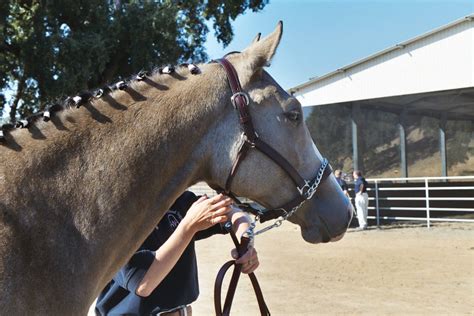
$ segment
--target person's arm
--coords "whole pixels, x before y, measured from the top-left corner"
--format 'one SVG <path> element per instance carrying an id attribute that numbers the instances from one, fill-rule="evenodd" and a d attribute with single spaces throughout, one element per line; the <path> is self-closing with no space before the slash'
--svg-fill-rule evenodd
<path id="1" fill-rule="evenodd" d="M 362 195 L 360 194 L 362 194 L 365 187 L 364 184 L 364 180 L 363 182 L 362 180 L 360 185 L 358 194 Z"/>
<path id="2" fill-rule="evenodd" d="M 172 269 L 192 239 L 196 232 L 207 228 L 218 223 L 226 222 L 227 218 L 226 214 L 230 211 L 230 204 L 232 200 L 222 195 L 218 195 L 212 198 L 202 197 L 194 203 L 176 229 L 166 242 L 156 251 L 154 260 L 138 285 L 135 293 L 140 296 L 145 297 L 150 295 Z"/>
<path id="3" fill-rule="evenodd" d="M 348 188 L 347 183 L 343 180 L 342 179 L 342 183 L 341 187 L 345 195 L 349 198 L 350 198 L 350 196 L 348 192 Z"/>
<path id="4" fill-rule="evenodd" d="M 244 212 L 236 207 L 232 207 L 232 209 L 227 216 L 228 216 L 228 221 L 232 222 L 232 229 L 238 238 L 240 239 L 242 235 L 246 232 L 251 222 L 251 218 Z M 257 268 L 259 264 L 257 253 L 252 242 L 248 250 L 241 259 L 237 260 L 237 263 L 243 263 L 242 272 L 247 273 L 253 272 Z M 208 229 L 200 231 L 194 236 L 195 240 L 204 239 L 216 234 L 224 234 L 228 231 L 219 224 Z M 234 259 L 238 259 L 237 249 L 232 249 L 231 254 Z"/>
<path id="5" fill-rule="evenodd" d="M 259 265 L 259 261 L 256 249 L 254 247 L 253 240 L 251 245 L 250 244 L 246 253 L 242 257 L 238 259 L 238 254 L 236 248 L 231 251 L 232 258 L 237 259 L 235 263 L 242 264 L 242 272 L 247 274 L 252 272 L 256 270 Z M 245 233 L 249 227 L 251 222 L 251 218 L 244 212 L 237 208 L 232 208 L 230 215 L 232 224 L 232 228 L 238 238 L 241 238 Z"/>
<path id="6" fill-rule="evenodd" d="M 153 261 L 154 257 L 154 251 L 148 250 L 138 250 L 130 259 L 119 271 L 113 278 L 114 282 L 123 288 L 131 292 L 135 291 L 140 281 L 141 280 Z"/>

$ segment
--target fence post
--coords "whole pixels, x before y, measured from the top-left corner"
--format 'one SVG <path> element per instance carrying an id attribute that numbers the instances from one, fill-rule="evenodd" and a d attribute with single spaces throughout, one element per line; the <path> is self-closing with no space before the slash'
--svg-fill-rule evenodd
<path id="1" fill-rule="evenodd" d="M 376 206 L 375 204 L 376 210 L 376 218 L 377 228 L 379 228 L 380 224 L 379 209 L 379 205 L 378 188 L 378 182 L 379 181 L 375 180 L 375 198 Z"/>
<path id="2" fill-rule="evenodd" d="M 427 227 L 430 228 L 430 212 L 429 195 L 429 187 L 428 180 L 429 179 L 425 178 L 425 191 L 426 207 Z"/>

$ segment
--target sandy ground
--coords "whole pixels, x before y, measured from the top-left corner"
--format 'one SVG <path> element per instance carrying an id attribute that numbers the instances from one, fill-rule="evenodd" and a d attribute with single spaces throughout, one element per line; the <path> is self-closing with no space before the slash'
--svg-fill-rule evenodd
<path id="1" fill-rule="evenodd" d="M 256 242 L 261 264 L 256 273 L 272 315 L 402 315 L 411 314 L 438 315 L 442 314 L 459 315 L 474 315 L 474 224 L 438 224 L 430 229 L 416 225 L 393 226 L 360 232 L 351 229 L 341 241 L 328 244 L 313 245 L 303 242 L 297 226 L 287 223 L 282 226 L 259 236 Z M 229 257 L 229 249 L 233 246 L 229 236 L 216 236 L 197 243 L 201 296 L 193 305 L 194 315 L 213 315 L 213 282 L 218 269 Z M 240 280 L 232 310 L 232 315 L 259 315 L 258 308 L 247 276 Z"/>
<path id="2" fill-rule="evenodd" d="M 298 227 L 289 223 L 257 237 L 256 244 L 261 264 L 256 273 L 272 315 L 474 315 L 474 224 L 435 224 L 431 229 L 417 225 L 387 226 L 381 229 L 374 228 L 361 232 L 350 229 L 342 240 L 334 243 L 314 245 L 304 242 L 300 235 Z M 198 316 L 214 315 L 213 298 L 214 279 L 221 265 L 230 259 L 230 250 L 233 246 L 229 236 L 215 236 L 197 243 L 197 249 L 201 295 L 193 305 L 193 315 Z M 232 309 L 232 315 L 260 315 L 248 277 L 242 275 Z"/>

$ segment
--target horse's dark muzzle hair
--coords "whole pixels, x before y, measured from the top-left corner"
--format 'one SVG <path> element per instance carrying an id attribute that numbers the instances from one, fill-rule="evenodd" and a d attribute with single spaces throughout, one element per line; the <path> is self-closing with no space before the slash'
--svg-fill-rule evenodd
<path id="1" fill-rule="evenodd" d="M 323 217 L 319 217 L 321 224 L 319 230 L 321 237 L 321 242 L 325 243 L 337 241 L 341 239 L 344 235 L 352 219 L 353 212 L 352 205 L 348 201 L 346 216 L 347 214 L 346 220 L 341 227 L 331 229 L 327 222 L 325 221 Z"/>
<path id="2" fill-rule="evenodd" d="M 348 228 L 350 224 L 352 219 L 353 213 L 352 204 L 351 206 L 350 201 L 347 210 L 347 220 L 344 226 L 342 227 L 338 230 L 334 230 L 332 237 L 330 241 L 337 241 L 341 239 L 344 235 Z"/>

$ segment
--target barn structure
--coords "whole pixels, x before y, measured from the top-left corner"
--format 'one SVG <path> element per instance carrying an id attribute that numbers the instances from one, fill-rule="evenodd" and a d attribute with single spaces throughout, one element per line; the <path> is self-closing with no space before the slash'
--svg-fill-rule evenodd
<path id="1" fill-rule="evenodd" d="M 348 114 L 345 118 L 348 129 L 348 145 L 351 149 L 353 169 L 359 169 L 365 152 L 360 150 L 360 143 L 364 141 L 361 129 L 366 127 L 366 123 L 361 124 L 361 112 L 368 110 L 389 113 L 395 118 L 394 124 L 396 150 L 390 151 L 396 154 L 398 177 L 408 177 L 409 164 L 414 162 L 407 158 L 407 127 L 411 124 L 409 118 L 416 116 L 429 117 L 437 126 L 431 129 L 438 141 L 431 141 L 431 147 L 436 147 L 436 155 L 438 160 L 434 174 L 423 174 L 423 176 L 448 176 L 448 158 L 458 155 L 456 163 L 463 162 L 464 171 L 458 171 L 459 175 L 472 175 L 474 170 L 468 171 L 474 162 L 474 27 L 474 14 L 398 44 L 348 65 L 294 87 L 289 90 L 302 104 L 306 114 L 319 107 L 343 107 Z M 456 134 L 462 124 L 464 139 L 460 144 L 460 138 L 453 134 L 451 153 L 446 140 L 448 122 Z M 380 159 L 387 161 L 382 144 L 373 156 L 381 155 Z M 370 133 L 379 133 L 381 128 L 374 127 Z M 413 150 L 418 150 L 415 143 Z M 412 125 L 410 132 L 415 130 Z"/>

